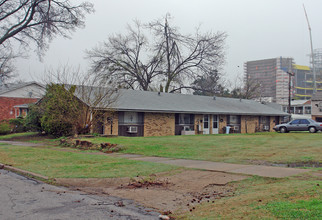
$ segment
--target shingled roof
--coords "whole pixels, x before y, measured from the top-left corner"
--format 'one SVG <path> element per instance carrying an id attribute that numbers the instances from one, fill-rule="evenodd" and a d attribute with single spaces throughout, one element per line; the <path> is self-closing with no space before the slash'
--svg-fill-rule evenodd
<path id="1" fill-rule="evenodd" d="M 116 101 L 112 107 L 119 111 L 131 111 L 154 112 L 176 113 L 213 114 L 223 114 L 246 115 L 281 116 L 285 116 L 289 114 L 261 103 L 251 100 L 230 98 L 216 97 L 203 96 L 183 94 L 163 93 L 145 91 L 131 90 L 126 90 L 122 89 L 118 91 L 119 95 Z"/>
<path id="2" fill-rule="evenodd" d="M 34 81 L 30 82 L 14 83 L 9 83 L 1 85 L 0 88 L 0 95 L 5 94 L 5 93 L 13 91 L 27 86 L 35 84 L 41 87 L 45 88 L 44 86 Z"/>

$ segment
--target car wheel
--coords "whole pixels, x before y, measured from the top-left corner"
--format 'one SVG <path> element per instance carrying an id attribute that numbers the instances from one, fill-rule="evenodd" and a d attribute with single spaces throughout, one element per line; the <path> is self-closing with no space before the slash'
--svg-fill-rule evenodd
<path id="1" fill-rule="evenodd" d="M 286 127 L 281 127 L 280 129 L 280 133 L 286 133 L 287 131 Z"/>
<path id="2" fill-rule="evenodd" d="M 317 131 L 315 127 L 309 127 L 309 132 L 312 133 L 316 133 Z"/>

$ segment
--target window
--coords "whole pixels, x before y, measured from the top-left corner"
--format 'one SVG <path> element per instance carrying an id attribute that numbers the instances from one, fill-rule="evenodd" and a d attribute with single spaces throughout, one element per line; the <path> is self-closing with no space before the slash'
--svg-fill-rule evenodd
<path id="1" fill-rule="evenodd" d="M 136 112 L 124 112 L 124 123 L 127 124 L 134 124 L 138 122 L 138 113 Z"/>
<path id="2" fill-rule="evenodd" d="M 194 124 L 194 115 L 190 114 L 176 114 L 176 124 L 185 125 L 189 125 Z"/>
<path id="3" fill-rule="evenodd" d="M 300 120 L 300 124 L 309 124 L 311 123 L 307 120 L 305 119 L 301 119 L 303 120 Z"/>
<path id="4" fill-rule="evenodd" d="M 204 129 L 208 129 L 209 127 L 209 115 L 204 115 Z"/>
<path id="5" fill-rule="evenodd" d="M 319 111 L 322 112 L 322 102 L 320 102 L 319 105 Z"/>
<path id="6" fill-rule="evenodd" d="M 213 115 L 213 128 L 218 128 L 218 116 L 217 115 Z"/>
<path id="7" fill-rule="evenodd" d="M 260 119 L 260 123 L 263 124 L 269 124 L 270 122 L 270 118 L 266 116 L 261 116 Z"/>
<path id="8" fill-rule="evenodd" d="M 176 113 L 175 116 L 175 135 L 181 135 L 182 133 L 182 131 L 194 131 L 194 114 L 182 114 Z"/>
<path id="9" fill-rule="evenodd" d="M 240 133 L 241 120 L 241 116 L 237 115 L 228 115 L 227 118 L 227 126 L 230 126 L 233 130 L 234 133 Z"/>
<path id="10" fill-rule="evenodd" d="M 290 123 L 293 124 L 300 124 L 300 120 L 298 119 L 294 120 Z"/>
<path id="11" fill-rule="evenodd" d="M 240 124 L 241 119 L 240 116 L 234 115 L 229 115 L 228 118 L 228 124 Z"/>
<path id="12" fill-rule="evenodd" d="M 143 124 L 144 118 L 144 114 L 139 112 L 119 112 L 119 124 L 122 125 L 132 125 Z"/>

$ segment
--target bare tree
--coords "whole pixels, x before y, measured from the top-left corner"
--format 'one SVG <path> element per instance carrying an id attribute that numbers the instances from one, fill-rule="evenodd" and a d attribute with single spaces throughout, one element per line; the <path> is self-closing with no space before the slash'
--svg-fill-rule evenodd
<path id="1" fill-rule="evenodd" d="M 247 73 L 244 78 L 243 94 L 243 98 L 248 99 L 254 99 L 259 98 L 260 94 L 260 90 L 261 84 L 256 80 L 252 79 L 248 77 L 247 78 Z"/>
<path id="2" fill-rule="evenodd" d="M 160 20 L 150 23 L 149 27 L 153 30 L 155 35 L 158 39 L 158 43 L 155 47 L 157 51 L 162 51 L 163 53 L 164 61 L 161 70 L 162 68 L 165 83 L 164 87 L 166 92 L 173 92 L 182 88 L 188 88 L 192 80 L 194 80 L 203 75 L 205 75 L 215 69 L 219 69 L 224 60 L 224 43 L 227 35 L 224 32 L 212 33 L 211 32 L 203 34 L 197 28 L 195 35 L 184 35 L 179 32 L 177 27 L 172 27 L 169 23 L 170 14 L 167 14 L 164 20 Z"/>
<path id="3" fill-rule="evenodd" d="M 148 42 L 148 39 L 142 31 L 142 25 L 137 20 L 135 23 L 135 28 L 128 26 L 128 34 L 124 36 L 120 34 L 108 37 L 108 41 L 89 51 L 87 51 L 87 56 L 91 59 L 94 72 L 98 74 L 102 78 L 108 81 L 112 81 L 116 82 L 123 87 L 134 89 L 149 90 L 153 79 L 160 74 L 158 68 L 161 62 L 161 56 L 160 51 L 156 51 L 156 53 L 150 53 L 154 52 Z"/>
<path id="4" fill-rule="evenodd" d="M 234 81 L 234 85 L 231 91 L 230 92 L 230 97 L 235 98 L 250 99 L 254 99 L 259 98 L 260 94 L 260 88 L 261 86 L 259 82 L 253 79 L 248 78 L 246 73 L 243 78 L 241 77 L 236 77 L 238 78 Z"/>
<path id="5" fill-rule="evenodd" d="M 108 80 L 114 80 L 128 88 L 137 89 L 148 90 L 155 88 L 159 85 L 167 92 L 173 92 L 185 88 L 191 88 L 191 83 L 199 77 L 214 69 L 219 69 L 224 60 L 224 42 L 226 37 L 226 33 L 214 33 L 201 34 L 198 30 L 194 36 L 180 34 L 177 28 L 170 26 L 168 21 L 169 15 L 163 20 L 158 20 L 142 26 L 139 22 L 135 22 L 135 29 L 128 27 L 129 31 L 127 35 L 118 35 L 109 37 L 108 41 L 89 51 L 87 51 L 88 57 L 92 62 L 92 70 Z M 149 32 L 151 35 L 143 34 L 144 31 Z"/>

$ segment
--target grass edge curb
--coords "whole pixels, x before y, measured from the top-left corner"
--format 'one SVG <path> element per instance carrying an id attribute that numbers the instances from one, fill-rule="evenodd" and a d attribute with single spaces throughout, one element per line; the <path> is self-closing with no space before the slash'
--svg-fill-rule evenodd
<path id="1" fill-rule="evenodd" d="M 23 170 L 22 169 L 10 166 L 0 163 L 0 169 L 3 169 L 11 171 L 17 173 L 21 174 L 25 176 L 32 177 L 34 177 L 38 179 L 42 179 L 48 181 L 49 179 L 49 177 L 34 173 L 29 171 Z"/>

